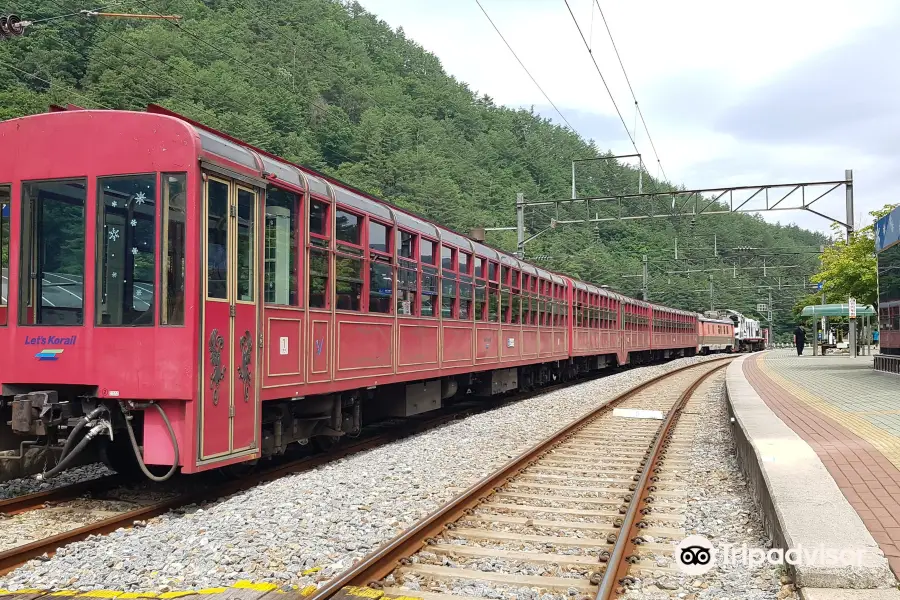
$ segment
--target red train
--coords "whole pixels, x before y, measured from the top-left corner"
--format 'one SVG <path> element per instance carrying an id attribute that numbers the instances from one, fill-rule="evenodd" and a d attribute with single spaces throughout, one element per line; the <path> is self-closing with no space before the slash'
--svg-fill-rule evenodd
<path id="1" fill-rule="evenodd" d="M 310 169 L 290 163 L 154 105 L 146 113 L 68 108 L 0 123 L 0 202 L 4 205 L 0 399 L 0 472 L 8 477 L 44 468 L 47 450 L 55 454 L 47 477 L 98 452 L 117 468 L 136 455 L 165 472 L 193 473 L 282 453 L 290 443 L 331 442 L 358 431 L 366 419 L 423 413 L 460 394 L 487 396 L 571 378 L 598 368 L 693 354 L 703 349 L 697 314 L 643 302 L 536 267 L 365 194 Z M 722 321 L 714 335 L 733 339 Z"/>

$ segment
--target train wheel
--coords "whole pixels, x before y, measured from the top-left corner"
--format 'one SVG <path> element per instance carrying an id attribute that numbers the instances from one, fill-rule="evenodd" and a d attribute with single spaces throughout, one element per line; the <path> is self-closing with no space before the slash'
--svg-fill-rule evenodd
<path id="1" fill-rule="evenodd" d="M 331 450 L 339 444 L 344 436 L 324 436 L 320 435 L 312 437 L 311 441 L 312 445 L 317 451 L 326 452 Z"/>

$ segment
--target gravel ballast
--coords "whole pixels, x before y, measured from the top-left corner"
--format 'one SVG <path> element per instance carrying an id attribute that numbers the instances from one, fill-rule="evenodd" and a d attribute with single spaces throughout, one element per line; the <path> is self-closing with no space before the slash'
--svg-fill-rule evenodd
<path id="1" fill-rule="evenodd" d="M 597 405 L 652 377 L 681 366 L 708 360 L 700 356 L 618 373 L 506 405 L 306 472 L 280 479 L 202 507 L 194 506 L 153 519 L 142 526 L 71 544 L 47 560 L 33 561 L 0 579 L 0 588 L 111 589 L 130 591 L 169 591 L 224 586 L 243 580 L 304 586 L 325 581 L 420 519 L 485 475 Z"/>
<path id="2" fill-rule="evenodd" d="M 76 483 L 109 475 L 114 473 L 101 463 L 91 463 L 63 471 L 57 476 L 46 481 L 37 480 L 34 476 L 8 480 L 0 483 L 0 499 L 10 498 L 57 488 Z"/>
<path id="3" fill-rule="evenodd" d="M 704 401 L 693 400 L 687 410 L 697 411 L 704 426 L 698 428 L 694 437 L 690 457 L 690 469 L 686 471 L 682 480 L 690 491 L 684 527 L 688 535 L 700 535 L 706 538 L 719 550 L 731 544 L 733 548 L 766 549 L 771 547 L 749 489 L 737 463 L 724 394 L 724 373 L 715 376 Z M 739 561 L 730 561 L 726 565 L 721 560 L 708 573 L 697 576 L 659 573 L 643 576 L 624 597 L 628 600 L 661 600 L 671 598 L 690 600 L 772 600 L 797 599 L 798 595 L 779 567 L 766 564 L 752 568 Z M 675 566 L 671 560 L 660 560 L 659 566 Z"/>

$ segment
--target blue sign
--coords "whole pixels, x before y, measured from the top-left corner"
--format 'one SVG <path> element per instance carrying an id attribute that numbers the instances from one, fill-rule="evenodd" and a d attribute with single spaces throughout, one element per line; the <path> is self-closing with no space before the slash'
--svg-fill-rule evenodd
<path id="1" fill-rule="evenodd" d="M 879 219 L 876 223 L 876 234 L 875 238 L 876 252 L 880 252 L 896 243 L 900 242 L 900 207 L 897 207 L 889 214 Z"/>
<path id="2" fill-rule="evenodd" d="M 0 215 L 2 215 L 2 217 L 8 218 L 9 216 L 9 205 L 5 203 L 2 207 L 2 211 L 0 211 Z"/>
<path id="3" fill-rule="evenodd" d="M 820 291 L 823 289 L 823 282 L 819 282 L 817 285 L 817 290 Z"/>

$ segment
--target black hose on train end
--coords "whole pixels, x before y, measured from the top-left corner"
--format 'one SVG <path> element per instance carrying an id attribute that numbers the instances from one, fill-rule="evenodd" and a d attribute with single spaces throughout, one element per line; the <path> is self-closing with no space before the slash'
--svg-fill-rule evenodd
<path id="1" fill-rule="evenodd" d="M 91 440 L 105 430 L 109 428 L 109 422 L 104 419 L 93 426 L 77 445 L 65 456 L 51 469 L 36 476 L 36 480 L 44 480 L 54 476 L 67 467 L 73 461 L 76 456 L 80 454 Z"/>
<path id="2" fill-rule="evenodd" d="M 180 457 L 178 442 L 173 428 L 165 412 L 159 404 L 155 402 L 149 402 L 160 414 L 168 430 L 174 451 L 173 464 L 169 471 L 161 476 L 157 476 L 151 473 L 144 462 L 131 424 L 131 417 L 128 411 L 125 407 L 124 402 L 120 401 L 119 404 L 124 416 L 127 430 L 138 465 L 146 477 L 155 482 L 163 482 L 171 478 L 177 470 Z"/>
<path id="3" fill-rule="evenodd" d="M 64 460 L 69 454 L 72 449 L 75 440 L 78 434 L 87 424 L 95 419 L 102 411 L 109 411 L 105 405 L 100 405 L 79 420 L 73 428 L 67 438 L 61 453 L 58 464 Z"/>

